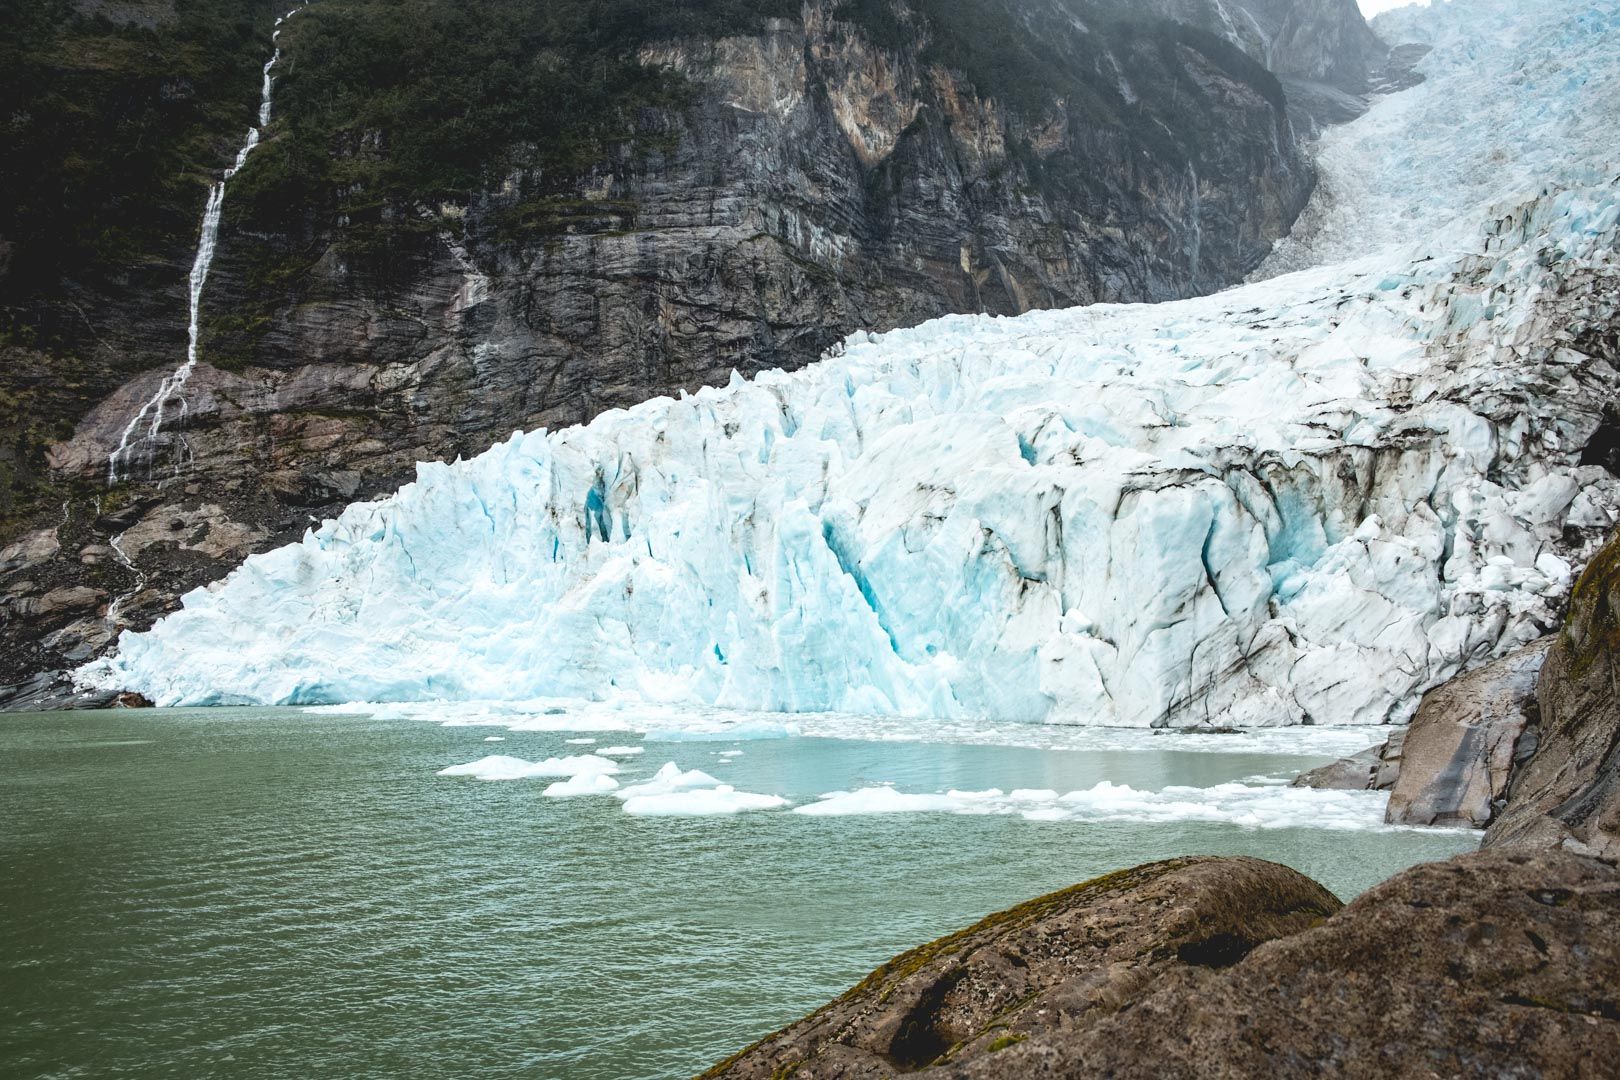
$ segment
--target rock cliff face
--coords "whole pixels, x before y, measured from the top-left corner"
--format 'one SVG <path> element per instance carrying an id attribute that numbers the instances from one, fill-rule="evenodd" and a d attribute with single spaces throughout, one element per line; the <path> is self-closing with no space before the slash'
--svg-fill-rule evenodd
<path id="1" fill-rule="evenodd" d="M 0 684 L 88 659 L 125 626 L 141 627 L 251 552 L 295 538 L 311 520 L 408 480 L 415 462 L 474 454 L 515 429 L 583 422 L 600 411 L 770 368 L 802 366 L 855 329 L 890 329 L 954 311 L 1012 312 L 1109 300 L 1156 300 L 1205 292 L 1240 279 L 1291 224 L 1313 185 L 1275 77 L 1231 42 L 1260 53 L 1259 37 L 1204 32 L 1221 3 L 1185 0 L 1184 22 L 1148 19 L 1120 0 L 975 6 L 806 3 L 797 17 L 753 19 L 738 34 L 677 37 L 641 45 L 635 59 L 685 88 L 668 103 L 638 111 L 639 149 L 579 163 L 565 176 L 516 170 L 439 205 L 385 203 L 382 216 L 412 238 L 381 259 L 356 255 L 347 191 L 315 186 L 292 208 L 255 173 L 300 122 L 298 86 L 348 0 L 326 0 L 288 24 L 288 110 L 227 197 L 220 247 L 203 302 L 202 359 L 158 434 L 138 440 L 123 479 L 107 487 L 107 463 L 130 421 L 184 356 L 184 300 L 179 287 L 148 293 L 147 311 L 67 336 L 56 352 L 28 357 L 34 386 L 72 369 L 73 391 L 37 400 L 50 421 L 18 455 L 31 462 L 9 489 Z M 1015 71 L 972 49 L 983 21 L 1040 63 Z M 1296 56 L 1274 15 L 1293 5 L 1255 0 L 1269 55 Z M 376 131 L 337 155 L 386 154 L 388 132 Z"/>
<path id="2" fill-rule="evenodd" d="M 1550 648 L 1537 688 L 1538 716 L 1520 740 L 1519 764 L 1512 772 L 1506 808 L 1490 827 L 1485 839 L 1486 847 L 1555 847 L 1612 860 L 1620 859 L 1620 696 L 1616 690 L 1620 667 L 1620 543 L 1614 540 L 1591 562 L 1575 588 L 1565 626 Z"/>

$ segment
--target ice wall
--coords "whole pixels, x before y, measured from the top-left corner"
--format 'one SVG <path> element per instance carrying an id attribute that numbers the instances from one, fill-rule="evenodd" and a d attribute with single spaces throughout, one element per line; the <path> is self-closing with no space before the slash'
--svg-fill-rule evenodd
<path id="1" fill-rule="evenodd" d="M 1552 626 L 1584 533 L 1613 524 L 1620 489 L 1605 469 L 1578 461 L 1620 379 L 1582 334 L 1617 317 L 1617 188 L 1598 178 L 1497 209 L 1436 248 L 1297 274 L 1202 299 L 1155 306 L 1108 306 L 1011 318 L 957 317 L 858 341 L 814 367 L 604 415 L 585 427 L 518 435 L 467 463 L 421 465 L 418 480 L 382 502 L 354 506 L 297 544 L 254 558 L 83 676 L 143 692 L 162 704 L 612 695 L 756 708 L 972 716 L 1098 724 L 1368 722 L 1405 719 L 1423 688 Z"/>

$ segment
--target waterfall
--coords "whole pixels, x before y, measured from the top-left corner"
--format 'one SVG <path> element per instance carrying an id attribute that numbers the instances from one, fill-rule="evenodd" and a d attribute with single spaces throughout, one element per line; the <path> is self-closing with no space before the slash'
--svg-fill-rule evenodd
<path id="1" fill-rule="evenodd" d="M 189 311 L 187 356 L 183 364 L 166 377 L 125 427 L 117 447 L 109 454 L 107 482 L 110 486 L 128 477 L 127 467 L 138 446 L 154 442 L 162 428 L 172 400 L 178 403 L 179 418 L 183 422 L 189 410 L 183 392 L 198 358 L 201 295 L 217 248 L 218 232 L 227 183 L 243 166 L 251 153 L 258 145 L 271 117 L 274 70 L 281 57 L 279 42 L 282 24 L 306 5 L 302 5 L 277 18 L 272 36 L 273 53 L 264 65 L 257 126 L 251 127 L 230 168 L 210 190 L 201 223 L 199 239 L 189 278 Z M 180 454 L 175 462 L 176 473 L 190 455 L 182 438 Z"/>
<path id="2" fill-rule="evenodd" d="M 1189 163 L 1191 199 L 1190 204 L 1192 233 L 1189 254 L 1189 279 L 1194 288 L 1200 271 L 1202 239 L 1201 212 L 1201 197 L 1199 179 L 1194 165 Z"/>

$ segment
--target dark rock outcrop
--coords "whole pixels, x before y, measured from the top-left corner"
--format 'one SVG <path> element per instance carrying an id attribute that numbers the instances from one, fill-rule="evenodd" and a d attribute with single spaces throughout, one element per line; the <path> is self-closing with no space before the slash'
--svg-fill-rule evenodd
<path id="1" fill-rule="evenodd" d="M 1484 838 L 1487 846 L 1556 847 L 1613 860 L 1620 859 L 1620 659 L 1620 539 L 1612 541 L 1589 564 L 1573 590 L 1564 627 L 1546 655 L 1537 690 L 1539 716 L 1521 739 L 1520 763 L 1512 772 L 1506 806 Z"/>
<path id="2" fill-rule="evenodd" d="M 1163 12 L 1220 35 L 1272 70 L 1285 87 L 1291 117 L 1298 130 L 1309 135 L 1326 125 L 1345 122 L 1366 112 L 1369 94 L 1403 88 L 1399 74 L 1392 74 L 1391 50 L 1366 23 L 1355 0 L 1237 0 L 1213 6 L 1199 0 L 1153 0 Z M 1410 49 L 1393 62 L 1399 71 L 1405 71 L 1413 61 Z"/>
<path id="3" fill-rule="evenodd" d="M 184 266 L 174 252 L 113 279 L 117 302 L 82 289 L 57 311 L 51 351 L 11 350 L 4 377 L 29 388 L 30 426 L 18 432 L 15 470 L 0 469 L 0 546 L 49 532 L 56 551 L 1 576 L 0 686 L 80 663 L 105 650 L 122 627 L 142 628 L 250 554 L 297 538 L 312 521 L 410 480 L 416 462 L 474 455 L 514 430 L 579 423 L 604 410 L 770 368 L 803 366 L 852 331 L 909 325 L 940 314 L 1165 299 L 1210 291 L 1240 279 L 1290 226 L 1314 184 L 1275 75 L 1216 32 L 1214 0 L 1178 0 L 1188 20 L 1173 22 L 1127 0 L 968 5 L 811 2 L 794 18 L 754 18 L 723 32 L 656 40 L 638 48 L 639 68 L 674 78 L 684 94 L 632 114 L 641 148 L 548 170 L 515 169 L 453 199 L 398 199 L 372 214 L 410 240 L 382 259 L 355 256 L 348 188 L 268 186 L 300 121 L 298 83 L 329 50 L 319 39 L 345 17 L 342 3 L 315 5 L 289 24 L 281 40 L 288 56 L 275 125 L 228 193 L 219 250 L 203 299 L 203 357 L 154 436 L 141 429 L 119 482 L 107 485 L 108 454 L 185 354 Z M 1042 60 L 1028 69 L 989 63 L 962 45 L 993 24 L 995 44 Z M 388 147 L 382 131 L 329 150 L 358 168 Z M 101 591 L 97 609 L 38 603 L 58 589 Z M 1263 0 L 1280 13 L 1295 0 Z"/>
<path id="4" fill-rule="evenodd" d="M 1406 735 L 1405 728 L 1391 734 L 1386 742 L 1369 748 L 1359 753 L 1301 774 L 1291 783 L 1292 787 L 1326 790 L 1391 790 L 1400 774 L 1401 747 Z"/>
<path id="5" fill-rule="evenodd" d="M 1563 852 L 1502 851 L 1468 855 L 1402 872 L 1324 920 L 1337 904 L 1312 883 L 1281 867 L 1239 859 L 1173 860 L 1100 880 L 1011 911 L 890 962 L 836 1002 L 716 1067 L 708 1077 L 867 1078 L 914 1072 L 949 1078 L 1234 1077 L 1601 1076 L 1620 1051 L 1620 873 L 1604 863 Z"/>

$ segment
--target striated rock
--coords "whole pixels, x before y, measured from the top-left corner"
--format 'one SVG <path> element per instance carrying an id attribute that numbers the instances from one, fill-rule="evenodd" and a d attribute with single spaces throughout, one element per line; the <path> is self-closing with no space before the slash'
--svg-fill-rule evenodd
<path id="1" fill-rule="evenodd" d="M 57 555 L 61 548 L 55 528 L 45 528 L 28 533 L 0 549 L 0 575 L 24 572 L 39 566 Z"/>
<path id="2" fill-rule="evenodd" d="M 107 707 L 113 704 L 119 695 L 116 691 L 84 691 L 74 686 L 70 679 L 56 672 L 43 672 L 12 686 L 0 687 L 0 712 L 50 711 Z"/>
<path id="3" fill-rule="evenodd" d="M 96 609 L 107 596 L 104 591 L 87 586 L 64 586 L 50 591 L 39 597 L 23 601 L 15 606 L 17 614 L 48 619 L 54 616 L 69 613 L 79 613 Z"/>
<path id="4" fill-rule="evenodd" d="M 709 1077 L 862 1078 L 913 1072 L 962 1080 L 1016 1077 L 1076 1078 L 1496 1076 L 1597 1077 L 1620 1050 L 1620 875 L 1601 862 L 1561 852 L 1502 851 L 1473 854 L 1403 872 L 1323 921 L 1338 905 L 1325 891 L 1285 868 L 1245 859 L 1171 860 L 1115 875 L 1022 906 L 892 961 L 834 1003 L 710 1070 Z"/>
<path id="5" fill-rule="evenodd" d="M 895 958 L 828 1007 L 762 1041 L 704 1075 L 711 1077 L 876 1077 L 917 1070 L 946 1055 L 954 1068 L 992 1059 L 1009 1046 L 1070 1038 L 1098 1014 L 1117 1011 L 1178 968 L 1229 966 L 1262 942 L 1310 927 L 1342 906 L 1328 891 L 1287 867 L 1248 858 L 1194 858 L 1170 860 L 1108 875 L 992 916 L 972 927 Z"/>
<path id="6" fill-rule="evenodd" d="M 1534 711 L 1537 679 L 1547 652 L 1549 637 L 1455 679 L 1426 694 L 1404 738 L 1400 756 L 1399 778 L 1394 784 L 1385 818 L 1391 823 L 1425 826 L 1486 827 L 1504 800 L 1517 744 Z"/>
<path id="7" fill-rule="evenodd" d="M 1539 717 L 1523 737 L 1530 752 L 1512 772 L 1506 807 L 1487 833 L 1485 846 L 1557 847 L 1614 860 L 1620 858 L 1620 696 L 1615 688 L 1620 677 L 1620 539 L 1613 540 L 1590 562 L 1573 590 L 1565 625 L 1547 654 L 1537 691 Z"/>

